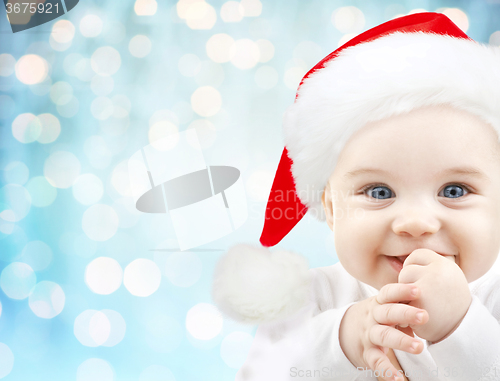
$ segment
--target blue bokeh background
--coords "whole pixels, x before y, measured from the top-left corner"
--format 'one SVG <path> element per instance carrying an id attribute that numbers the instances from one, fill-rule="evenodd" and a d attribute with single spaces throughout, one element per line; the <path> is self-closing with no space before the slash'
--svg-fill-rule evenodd
<path id="1" fill-rule="evenodd" d="M 419 11 L 444 12 L 478 42 L 500 45 L 500 1 L 400 1 L 260 0 L 226 1 L 82 0 L 70 13 L 50 22 L 13 35 L 4 8 L 0 9 L 0 279 L 0 376 L 8 380 L 149 380 L 232 380 L 244 360 L 256 328 L 239 324 L 219 315 L 210 296 L 212 273 L 220 255 L 235 243 L 258 244 L 267 198 L 283 148 L 281 120 L 286 107 L 292 103 L 299 80 L 315 63 L 353 36 L 395 17 Z M 179 251 L 169 215 L 140 213 L 134 210 L 127 161 L 132 155 L 157 137 L 171 133 L 173 128 L 183 132 L 193 127 L 205 137 L 205 159 L 211 165 L 232 165 L 240 170 L 248 204 L 248 220 L 232 234 L 184 253 Z M 278 246 L 304 255 L 312 268 L 338 262 L 330 229 L 307 215 Z M 134 279 L 142 279 L 148 287 L 144 296 Z"/>

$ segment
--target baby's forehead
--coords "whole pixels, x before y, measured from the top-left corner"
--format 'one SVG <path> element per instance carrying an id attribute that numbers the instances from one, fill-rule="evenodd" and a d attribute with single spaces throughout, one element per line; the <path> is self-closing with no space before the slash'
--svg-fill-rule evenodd
<path id="1" fill-rule="evenodd" d="M 441 172 L 449 174 L 446 170 L 455 167 L 474 167 L 493 176 L 500 176 L 500 143 L 495 129 L 491 125 L 481 124 L 477 124 L 472 126 L 466 124 L 458 125 L 456 129 L 453 123 L 443 126 L 443 131 L 436 131 L 441 127 L 438 123 L 426 129 L 418 130 L 410 128 L 398 128 L 398 124 L 382 123 L 375 123 L 364 127 L 353 134 L 339 154 L 336 166 L 334 173 L 340 173 L 350 179 L 350 172 L 359 172 L 358 168 L 374 168 L 389 172 L 397 172 L 399 177 L 403 178 L 417 172 L 420 178 L 424 178 L 427 173 L 438 179 Z"/>
<path id="2" fill-rule="evenodd" d="M 437 143 L 442 147 L 443 154 L 450 147 L 474 146 L 479 147 L 483 150 L 487 149 L 495 153 L 500 149 L 499 137 L 500 126 L 494 127 L 494 124 L 473 113 L 445 104 L 415 108 L 408 112 L 400 113 L 385 118 L 373 120 L 354 130 L 341 151 L 339 156 L 341 156 L 346 146 L 363 146 L 362 149 L 367 152 L 379 149 L 380 145 L 394 145 L 393 149 L 396 151 L 410 147 L 415 148 L 425 148 L 428 144 L 430 148 Z M 434 150 L 433 154 L 440 155 L 440 150 Z M 366 140 L 369 140 L 371 144 L 367 144 Z M 359 139 L 360 134 L 363 138 Z"/>

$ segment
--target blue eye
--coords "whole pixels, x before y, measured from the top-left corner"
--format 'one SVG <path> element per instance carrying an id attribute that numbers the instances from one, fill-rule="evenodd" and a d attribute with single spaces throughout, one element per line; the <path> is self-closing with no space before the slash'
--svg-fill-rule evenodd
<path id="1" fill-rule="evenodd" d="M 456 184 L 452 184 L 454 185 L 449 185 L 444 188 L 443 191 L 444 197 L 455 198 L 461 197 L 465 195 L 464 191 L 465 192 L 468 192 L 467 188 L 464 186 Z"/>
<path id="2" fill-rule="evenodd" d="M 368 193 L 369 196 L 374 198 L 377 199 L 386 199 L 391 197 L 392 193 L 392 192 L 388 187 L 380 185 L 374 185 L 376 186 L 371 185 L 373 186 L 368 186 L 367 188 L 363 189 L 363 193 Z"/>

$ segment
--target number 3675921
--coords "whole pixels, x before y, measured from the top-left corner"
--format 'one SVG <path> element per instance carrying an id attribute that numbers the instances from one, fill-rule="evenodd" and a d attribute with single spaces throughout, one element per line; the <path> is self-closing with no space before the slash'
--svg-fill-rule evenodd
<path id="1" fill-rule="evenodd" d="M 16 3 L 12 4 L 10 2 L 6 4 L 7 9 L 7 13 L 21 13 L 25 14 L 29 12 L 33 14 L 36 13 L 59 13 L 59 3 L 54 5 L 50 3 L 45 4 L 43 3 Z"/>

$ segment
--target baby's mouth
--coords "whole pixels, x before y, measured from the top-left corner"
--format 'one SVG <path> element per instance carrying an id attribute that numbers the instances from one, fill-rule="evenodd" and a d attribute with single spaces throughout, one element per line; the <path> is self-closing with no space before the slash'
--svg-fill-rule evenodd
<path id="1" fill-rule="evenodd" d="M 458 255 L 449 255 L 438 253 L 440 255 L 447 259 L 452 261 L 458 264 Z M 399 260 L 402 264 L 410 254 L 405 254 L 407 255 L 398 256 L 394 257 Z"/>
<path id="2" fill-rule="evenodd" d="M 405 263 L 404 262 L 409 255 L 408 253 L 407 255 L 398 256 L 396 257 L 401 263 Z"/>

